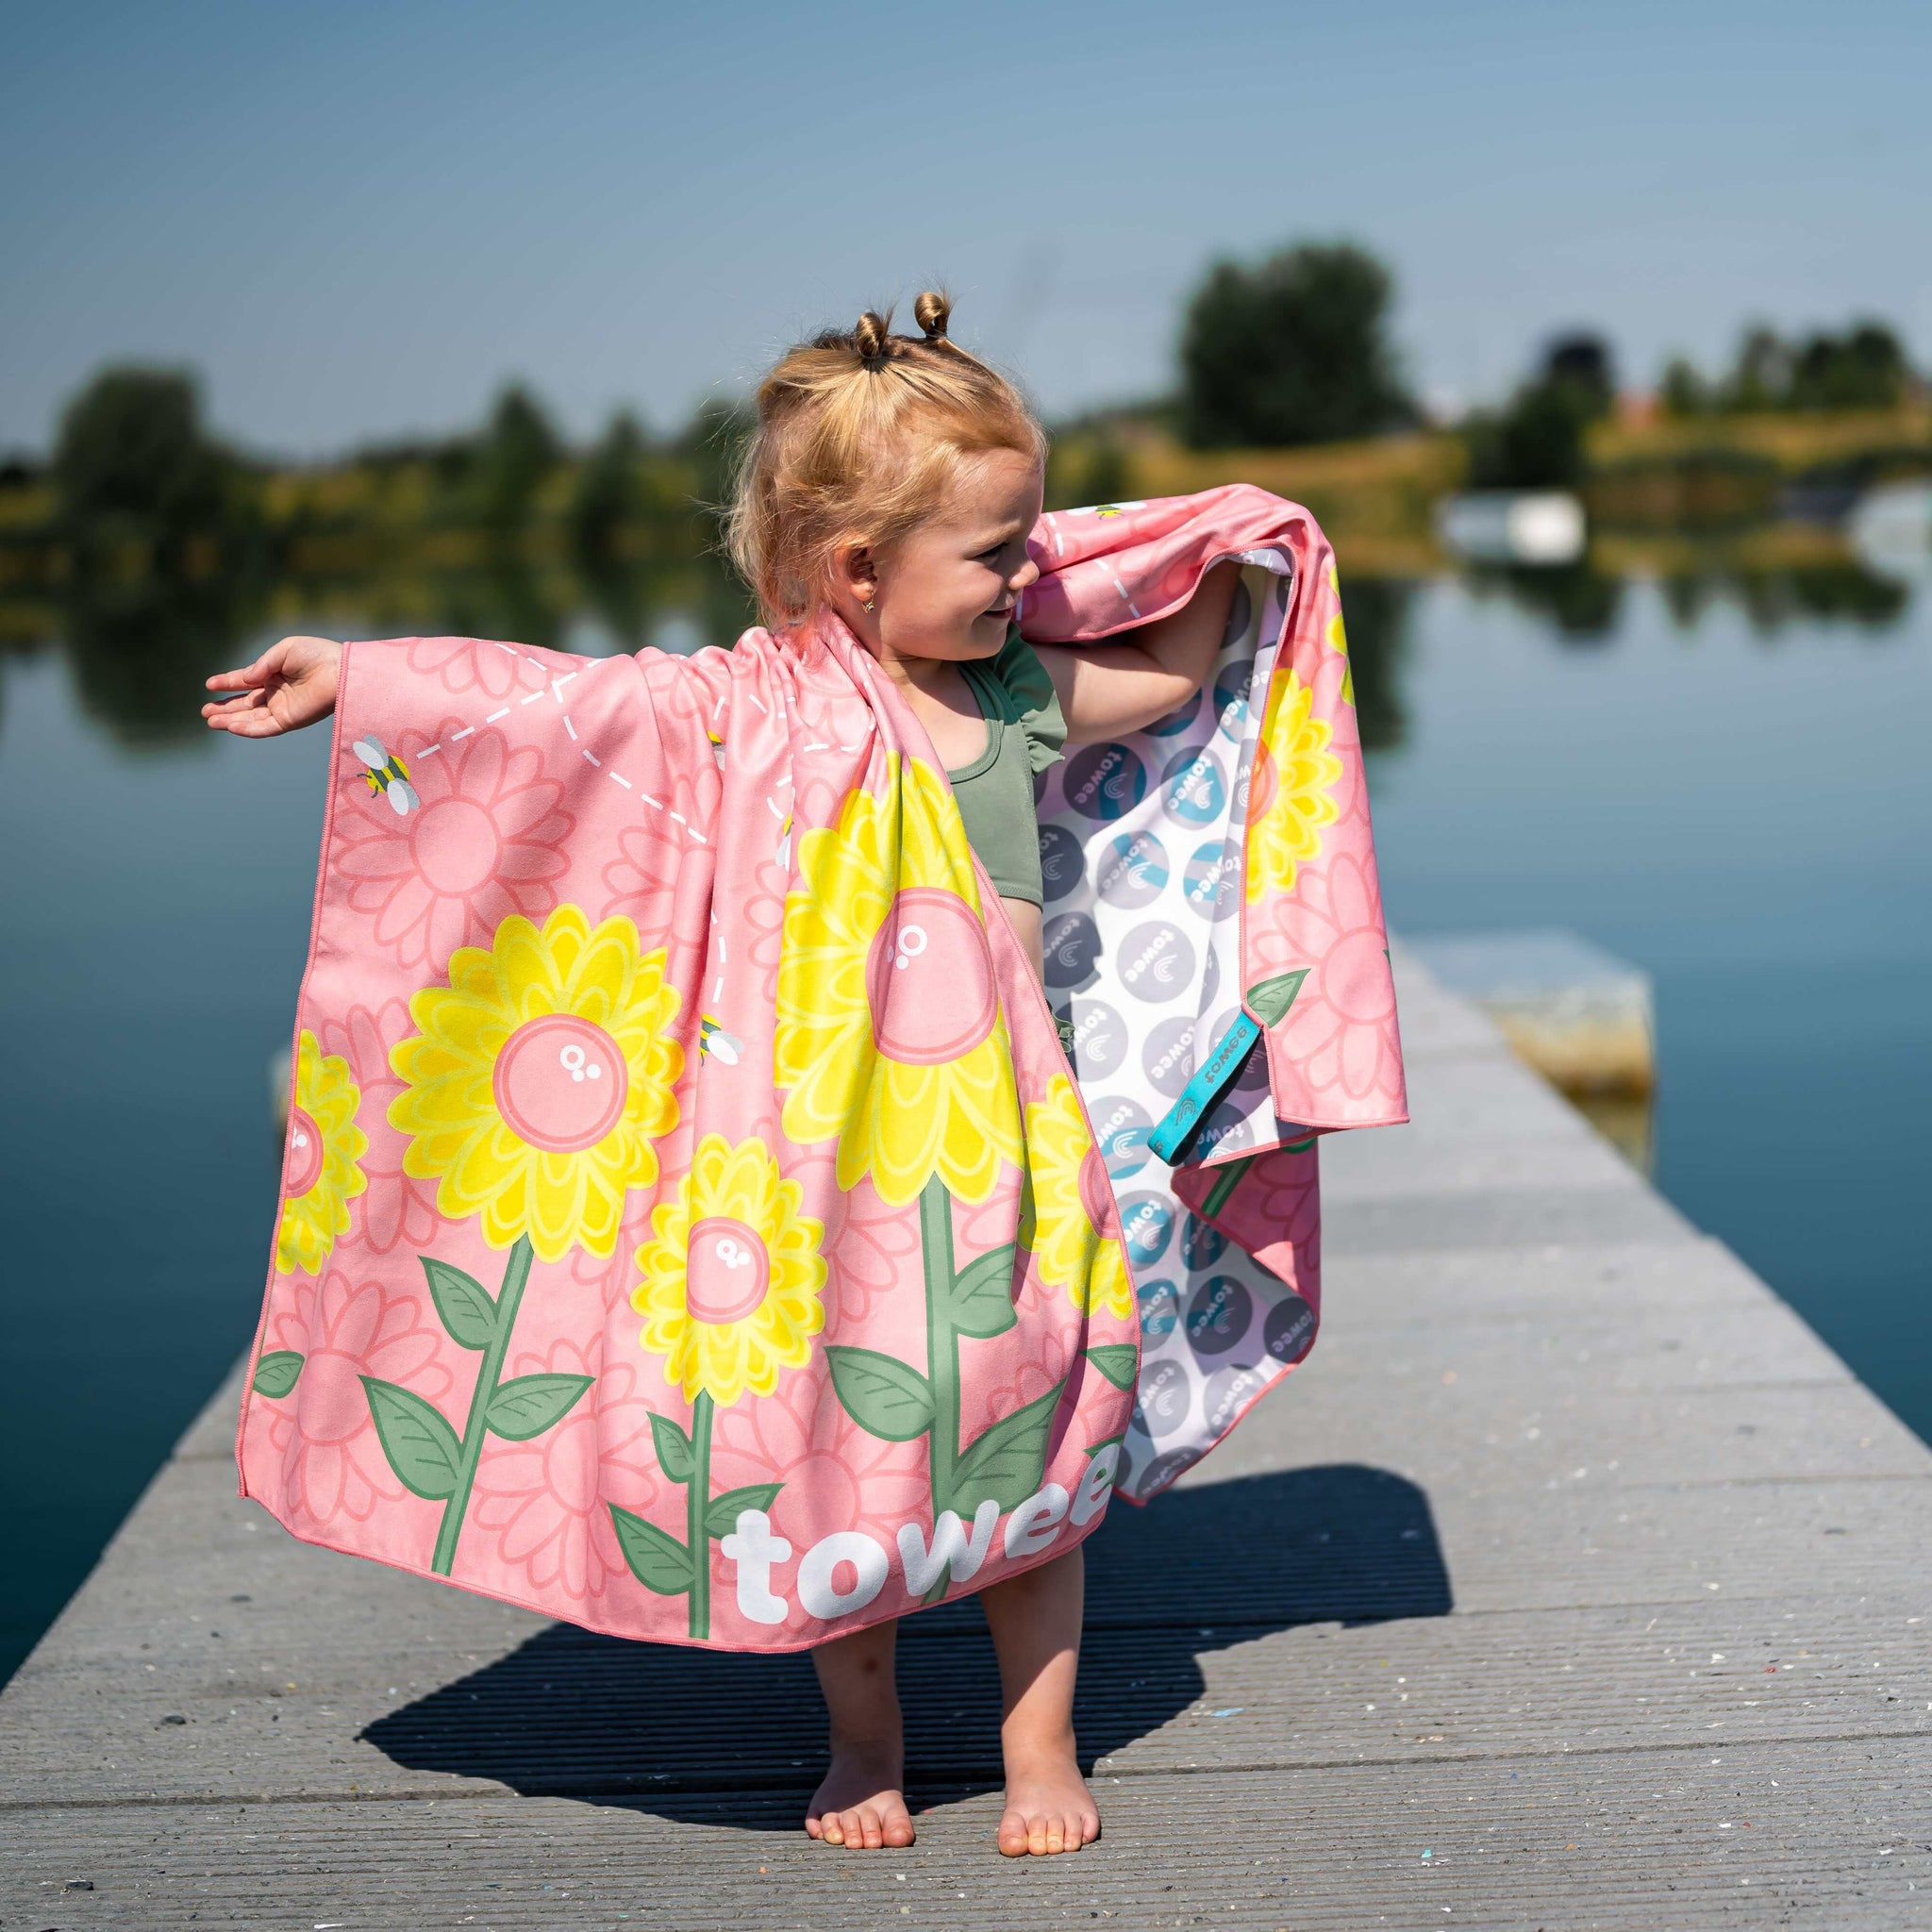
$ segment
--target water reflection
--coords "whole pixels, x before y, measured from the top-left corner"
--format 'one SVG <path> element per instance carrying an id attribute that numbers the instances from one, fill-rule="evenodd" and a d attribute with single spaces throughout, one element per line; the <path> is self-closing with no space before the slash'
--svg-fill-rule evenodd
<path id="1" fill-rule="evenodd" d="M 1479 601 L 1503 596 L 1519 608 L 1546 621 L 1558 639 L 1582 643 L 1607 641 L 1621 630 L 1626 589 L 1635 575 L 1653 577 L 1677 627 L 1691 630 L 1715 608 L 1734 608 L 1743 614 L 1755 635 L 1770 639 L 1795 624 L 1843 622 L 1872 633 L 1886 630 L 1904 619 L 1913 595 L 1908 582 L 1867 568 L 1855 555 L 1773 565 L 1733 561 L 1668 561 L 1638 572 L 1614 573 L 1591 558 L 1558 567 L 1479 565 L 1468 571 L 1465 580 Z M 1355 587 L 1347 587 L 1352 634 Z"/>
<path id="2" fill-rule="evenodd" d="M 433 571 L 271 574 L 256 565 L 215 575 L 82 573 L 53 600 L 0 603 L 0 634 L 25 652 L 64 647 L 83 710 L 129 747 L 198 744 L 207 737 L 197 715 L 200 683 L 209 672 L 236 661 L 269 633 L 309 627 L 333 635 L 479 635 L 591 654 L 652 647 L 681 651 L 731 641 L 756 618 L 751 599 L 715 553 L 625 565 L 604 555 L 575 563 L 538 562 L 507 544 L 475 566 Z M 1735 609 L 1763 640 L 1821 621 L 1880 634 L 1904 620 L 1913 596 L 1908 583 L 1870 569 L 1853 554 L 1772 565 L 1711 557 L 1661 558 L 1650 568 L 1674 624 L 1692 630 L 1716 609 Z M 1357 575 L 1344 577 L 1346 622 L 1364 744 L 1376 752 L 1400 747 L 1408 728 L 1403 691 L 1417 577 Z M 1472 566 L 1462 579 L 1477 604 L 1500 599 L 1542 621 L 1559 642 L 1591 645 L 1611 642 L 1621 632 L 1629 576 L 1591 558 L 1564 567 Z"/>
<path id="3" fill-rule="evenodd" d="M 1680 628 L 1693 627 L 1707 608 L 1721 600 L 1734 601 L 1758 634 L 1770 636 L 1806 620 L 1843 620 L 1869 630 L 1883 630 L 1902 619 L 1911 599 L 1908 585 L 1871 571 L 1857 561 L 1818 563 L 1777 571 L 1690 572 L 1662 579 L 1665 600 Z"/>
<path id="4" fill-rule="evenodd" d="M 479 568 L 411 575 L 270 575 L 250 570 L 221 575 L 82 574 L 57 598 L 0 603 L 0 633 L 17 654 L 63 649 L 83 711 L 129 748 L 205 746 L 209 737 L 197 713 L 205 676 L 242 659 L 270 633 L 310 629 L 328 635 L 458 635 L 489 637 L 591 654 L 655 647 L 685 651 L 732 641 L 755 619 L 751 602 L 719 558 L 699 556 L 684 562 L 587 571 L 539 565 L 507 550 Z"/>

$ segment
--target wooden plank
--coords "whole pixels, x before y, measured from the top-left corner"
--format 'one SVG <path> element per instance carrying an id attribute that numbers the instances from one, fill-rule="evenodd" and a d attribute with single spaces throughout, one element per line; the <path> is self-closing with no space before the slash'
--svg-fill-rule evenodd
<path id="1" fill-rule="evenodd" d="M 918 1790 L 920 1841 L 908 1850 L 862 1857 L 810 1844 L 794 1827 L 798 1793 L 623 1797 L 602 1804 L 485 1793 L 433 1802 L 341 1799 L 287 1806 L 158 1806 L 105 1819 L 87 1807 L 43 1809 L 19 1824 L 0 1894 L 8 1921 L 73 1932 L 91 1927 L 419 1928 L 470 1926 L 509 1932 L 625 1925 L 663 1932 L 872 1932 L 895 1924 L 969 1928 L 1061 1925 L 1363 1928 L 1446 1924 L 1574 1932 L 1635 1932 L 1708 1924 L 1874 1932 L 1923 1924 L 1932 1869 L 1921 1820 L 1932 1750 L 1922 1740 L 1706 1750 L 1702 1747 L 1457 1765 L 1381 1765 L 1101 1780 L 1107 1835 L 1079 1857 L 1008 1863 L 990 1851 L 999 1803 L 990 1791 Z"/>

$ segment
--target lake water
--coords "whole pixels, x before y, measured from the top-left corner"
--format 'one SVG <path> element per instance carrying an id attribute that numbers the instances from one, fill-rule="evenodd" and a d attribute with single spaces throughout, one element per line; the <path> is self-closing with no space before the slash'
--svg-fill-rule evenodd
<path id="1" fill-rule="evenodd" d="M 1913 1209 L 1932 1149 L 1922 1101 L 1932 1074 L 1932 578 L 1909 589 L 1844 574 L 1660 586 L 1569 575 L 1491 584 L 1362 585 L 1349 604 L 1365 709 L 1380 739 L 1373 786 L 1390 921 L 1401 932 L 1567 924 L 1655 975 L 1660 1032 L 1657 1180 L 1692 1218 L 1737 1247 L 1910 1424 L 1932 1437 L 1932 1276 Z M 126 627 L 0 658 L 0 1249 L 9 1264 L 0 1293 L 0 1525 L 12 1586 L 0 1599 L 0 1677 L 24 1655 L 253 1331 L 271 1229 L 277 1164 L 267 1065 L 286 1041 L 305 950 L 327 745 L 324 733 L 269 744 L 168 737 L 172 693 L 192 714 L 196 648 L 172 631 L 158 664 Z M 285 603 L 264 634 L 309 627 L 358 635 L 341 612 L 307 615 Z"/>

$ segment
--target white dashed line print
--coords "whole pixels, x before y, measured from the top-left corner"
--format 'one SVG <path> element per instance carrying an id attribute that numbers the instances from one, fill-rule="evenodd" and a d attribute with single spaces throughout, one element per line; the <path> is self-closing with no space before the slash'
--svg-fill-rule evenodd
<path id="1" fill-rule="evenodd" d="M 639 790 L 632 780 L 606 763 L 585 743 L 571 715 L 560 714 L 566 734 L 589 764 L 605 772 L 615 783 L 676 822 L 694 844 L 708 845 L 710 841 L 680 814 L 668 808 L 661 801 Z M 544 688 L 524 694 L 516 705 L 505 704 L 486 716 L 482 724 L 489 726 L 510 715 L 513 710 L 540 702 L 547 695 L 561 707 L 563 687 L 575 680 L 581 673 L 575 670 L 548 678 Z M 483 640 L 479 641 L 547 673 L 545 661 L 495 640 Z M 452 744 L 475 735 L 480 725 L 467 725 L 450 734 L 448 742 Z M 426 746 L 414 755 L 420 758 L 446 750 L 441 742 Z M 712 708 L 713 719 L 724 709 L 730 695 L 721 695 Z M 746 696 L 765 715 L 771 715 L 764 705 L 747 691 Z"/>

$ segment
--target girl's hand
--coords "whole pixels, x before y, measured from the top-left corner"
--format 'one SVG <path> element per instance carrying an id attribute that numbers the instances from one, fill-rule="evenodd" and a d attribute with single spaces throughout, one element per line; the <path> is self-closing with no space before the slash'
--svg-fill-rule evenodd
<path id="1" fill-rule="evenodd" d="M 248 666 L 208 677 L 208 690 L 240 695 L 204 705 L 201 712 L 209 728 L 252 737 L 271 737 L 302 728 L 330 715 L 336 706 L 342 644 L 326 639 L 298 636 L 282 639 Z"/>

